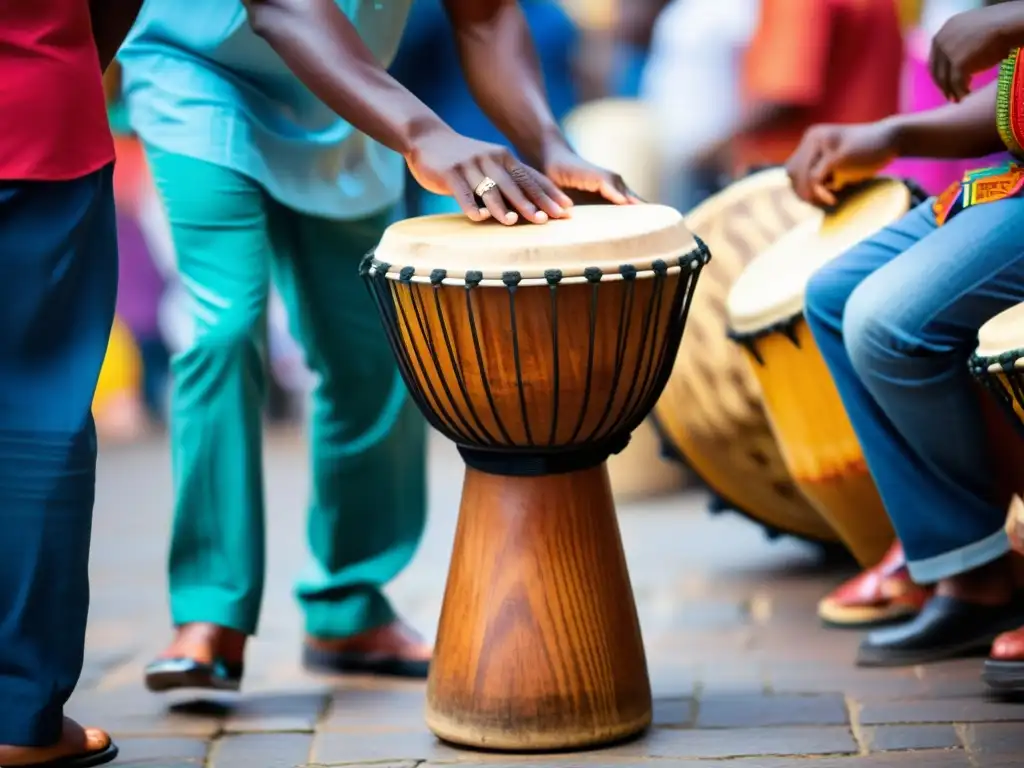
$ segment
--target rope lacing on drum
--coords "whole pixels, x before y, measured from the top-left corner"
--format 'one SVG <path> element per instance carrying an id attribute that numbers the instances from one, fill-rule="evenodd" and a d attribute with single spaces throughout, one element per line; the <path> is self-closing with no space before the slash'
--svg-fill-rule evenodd
<path id="1" fill-rule="evenodd" d="M 972 374 L 993 397 L 1014 425 L 1017 430 L 1024 434 L 1024 424 L 1016 408 L 1024 409 L 1024 372 L 1017 365 L 1022 357 L 1022 350 L 1012 350 L 993 357 L 972 356 L 969 362 L 969 368 Z M 1005 377 L 1005 381 L 999 379 L 991 370 L 992 365 L 998 366 L 1000 372 Z"/>
<path id="2" fill-rule="evenodd" d="M 563 275 L 562 271 L 558 269 L 547 269 L 544 273 L 544 277 L 549 287 L 552 321 L 552 330 L 551 339 L 553 356 L 552 373 L 553 386 L 551 426 L 548 439 L 548 446 L 554 446 L 557 433 L 560 392 L 560 362 L 558 338 L 558 315 L 557 286 L 561 282 Z"/>
<path id="3" fill-rule="evenodd" d="M 624 286 L 618 308 L 607 403 L 585 438 L 580 437 L 588 419 L 595 372 L 599 312 L 601 285 L 608 276 L 598 267 L 586 267 L 581 274 L 590 288 L 587 349 L 581 408 L 570 438 L 559 441 L 562 403 L 559 303 L 559 286 L 565 282 L 563 270 L 549 269 L 542 274 L 550 295 L 552 362 L 551 424 L 546 441 L 538 445 L 526 398 L 517 299 L 524 278 L 519 271 L 505 271 L 500 279 L 507 292 L 518 410 L 523 423 L 522 442 L 512 439 L 491 386 L 481 338 L 480 317 L 494 318 L 491 312 L 481 316 L 478 290 L 485 281 L 482 271 L 472 270 L 464 274 L 465 319 L 478 371 L 466 370 L 450 324 L 453 294 L 449 292 L 453 283 L 445 269 L 433 269 L 427 279 L 417 278 L 414 267 L 398 269 L 397 280 L 386 278 L 393 266 L 365 257 L 359 269 L 382 316 L 387 337 L 413 400 L 433 427 L 455 441 L 468 465 L 491 473 L 521 475 L 574 471 L 598 465 L 610 455 L 622 450 L 661 392 L 671 372 L 671 359 L 679 345 L 700 269 L 711 258 L 706 246 L 698 237 L 696 251 L 671 261 L 659 259 L 652 262 L 653 283 L 645 307 L 636 307 L 638 270 L 632 265 L 620 265 L 614 278 Z M 499 434 L 496 438 L 475 407 L 466 377 L 479 384 Z M 676 266 L 681 270 L 664 324 L 666 279 Z M 638 340 L 630 341 L 633 308 L 640 310 Z M 635 362 L 627 372 L 623 366 L 632 358 Z M 630 378 L 625 392 L 622 377 Z M 433 301 L 433 314 L 427 307 Z"/>

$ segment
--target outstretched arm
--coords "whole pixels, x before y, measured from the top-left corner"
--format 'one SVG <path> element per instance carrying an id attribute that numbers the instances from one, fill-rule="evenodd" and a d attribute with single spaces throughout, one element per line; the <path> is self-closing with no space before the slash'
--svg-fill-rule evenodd
<path id="1" fill-rule="evenodd" d="M 121 45 L 127 36 L 141 8 L 143 0 L 90 0 L 89 6 L 94 40 L 99 54 L 101 69 L 104 73 L 114 59 Z"/>
<path id="2" fill-rule="evenodd" d="M 509 139 L 527 163 L 541 169 L 550 151 L 564 148 L 567 143 L 548 105 L 542 72 L 526 20 L 517 0 L 443 0 L 454 31 L 463 70 L 474 99 L 499 130 Z"/>
<path id="3" fill-rule="evenodd" d="M 509 140 L 528 164 L 542 170 L 561 187 L 599 194 L 607 200 L 619 204 L 638 201 L 619 176 L 586 163 L 571 149 L 549 107 L 541 69 L 529 28 L 518 0 L 443 0 L 454 31 L 462 68 L 468 85 L 475 100 L 495 125 Z"/>
<path id="4" fill-rule="evenodd" d="M 468 217 L 478 222 L 491 216 L 505 224 L 514 224 L 520 215 L 537 224 L 566 214 L 557 202 L 561 195 L 550 181 L 530 169 L 523 169 L 505 148 L 460 136 L 382 67 L 334 0 L 244 0 L 253 30 L 264 38 L 302 82 L 332 110 L 363 133 L 403 155 L 415 179 L 429 191 L 454 197 Z M 487 177 L 493 177 L 499 186 L 486 192 L 481 201 L 473 194 Z"/>

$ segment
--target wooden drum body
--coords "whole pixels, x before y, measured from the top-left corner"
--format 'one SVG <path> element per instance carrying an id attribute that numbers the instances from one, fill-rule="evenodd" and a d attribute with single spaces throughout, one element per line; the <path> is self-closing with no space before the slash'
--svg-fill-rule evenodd
<path id="1" fill-rule="evenodd" d="M 766 525 L 769 529 L 819 541 L 836 541 L 835 533 L 796 488 L 778 448 L 762 404 L 760 386 L 744 362 L 741 351 L 726 337 L 725 299 L 734 282 L 755 256 L 803 221 L 821 219 L 820 212 L 796 198 L 784 169 L 770 169 L 743 179 L 694 209 L 686 218 L 687 226 L 706 243 L 716 257 L 705 269 L 687 321 L 689 343 L 680 350 L 664 392 L 654 408 L 653 417 L 669 445 L 719 497 L 740 512 Z"/>
<path id="2" fill-rule="evenodd" d="M 863 454 L 830 374 L 802 315 L 806 283 L 818 268 L 905 214 L 914 199 L 906 184 L 893 180 L 876 180 L 851 193 L 833 214 L 803 223 L 754 260 L 729 292 L 727 310 L 730 336 L 742 346 L 752 372 L 760 382 L 764 403 L 788 469 L 804 495 L 825 519 L 862 566 L 870 567 L 879 561 L 894 539 L 893 529 L 864 460 Z"/>
<path id="3" fill-rule="evenodd" d="M 595 746 L 640 733 L 651 723 L 651 694 L 642 642 L 605 464 L 607 457 L 623 449 L 660 394 L 679 345 L 692 293 L 708 252 L 688 233 L 677 211 L 661 206 L 578 206 L 571 219 L 507 228 L 444 215 L 412 219 L 392 226 L 362 267 L 409 391 L 431 424 L 456 443 L 467 465 L 458 525 L 427 692 L 427 723 L 438 736 L 463 745 L 508 750 L 546 750 Z"/>

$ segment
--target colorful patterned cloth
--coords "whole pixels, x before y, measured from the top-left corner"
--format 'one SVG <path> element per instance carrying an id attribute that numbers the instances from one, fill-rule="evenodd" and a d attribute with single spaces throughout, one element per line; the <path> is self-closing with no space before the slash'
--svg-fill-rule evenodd
<path id="1" fill-rule="evenodd" d="M 1000 165 L 965 172 L 961 180 L 953 184 L 937 197 L 933 205 L 933 209 L 937 222 L 940 226 L 967 207 L 996 201 L 1019 195 L 1024 189 L 1024 165 L 1011 160 Z M 1024 159 L 1024 75 L 1020 71 L 1019 48 L 1003 61 L 999 72 L 996 118 L 999 134 L 1010 153 L 1016 158 Z"/>

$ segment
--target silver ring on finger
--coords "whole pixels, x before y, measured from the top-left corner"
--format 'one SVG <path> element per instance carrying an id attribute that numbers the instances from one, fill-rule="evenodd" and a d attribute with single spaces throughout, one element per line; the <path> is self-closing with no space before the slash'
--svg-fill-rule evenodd
<path id="1" fill-rule="evenodd" d="M 488 192 L 494 189 L 498 186 L 496 181 L 486 175 L 474 189 L 474 193 L 477 197 L 481 198 Z"/>

